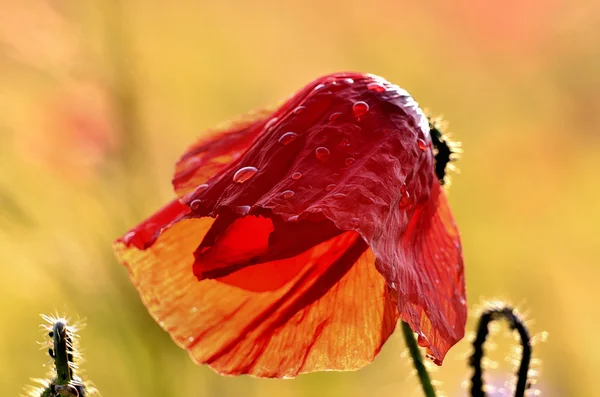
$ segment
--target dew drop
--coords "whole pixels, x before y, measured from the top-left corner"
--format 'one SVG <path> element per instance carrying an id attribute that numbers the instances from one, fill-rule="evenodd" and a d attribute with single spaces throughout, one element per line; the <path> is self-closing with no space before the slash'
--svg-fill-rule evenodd
<path id="1" fill-rule="evenodd" d="M 325 190 L 328 191 L 332 191 L 334 188 L 335 190 L 336 184 L 330 184 L 326 186 Z"/>
<path id="2" fill-rule="evenodd" d="M 319 91 L 323 89 L 324 87 L 325 89 L 325 84 L 321 83 L 316 86 L 315 85 L 314 91 Z"/>
<path id="3" fill-rule="evenodd" d="M 342 193 L 336 193 L 332 195 L 334 196 L 333 197 L 338 199 L 346 197 L 346 194 Z"/>
<path id="4" fill-rule="evenodd" d="M 294 196 L 295 194 L 295 192 L 291 190 L 285 190 L 279 195 L 284 199 L 288 199 Z"/>
<path id="5" fill-rule="evenodd" d="M 194 313 L 198 312 L 198 308 L 195 306 L 191 308 L 191 312 Z"/>
<path id="6" fill-rule="evenodd" d="M 329 159 L 330 155 L 330 150 L 325 147 L 318 147 L 315 151 L 315 155 L 318 160 L 322 162 L 326 162 Z"/>
<path id="7" fill-rule="evenodd" d="M 302 174 L 299 172 L 294 172 L 291 177 L 292 179 L 297 180 L 298 180 L 302 178 Z"/>
<path id="8" fill-rule="evenodd" d="M 353 84 L 354 82 L 355 81 L 351 78 L 346 78 L 342 80 L 344 83 L 349 84 Z"/>
<path id="9" fill-rule="evenodd" d="M 136 234 L 134 231 L 130 231 L 123 236 L 122 241 L 127 245 L 129 245 L 136 236 Z"/>
<path id="10" fill-rule="evenodd" d="M 268 131 L 271 129 L 278 120 L 278 118 L 276 117 L 272 117 L 265 125 L 265 130 Z"/>
<path id="11" fill-rule="evenodd" d="M 298 136 L 296 133 L 292 132 L 287 132 L 281 136 L 278 141 L 279 143 L 283 145 L 287 145 L 295 140 Z"/>
<path id="12" fill-rule="evenodd" d="M 399 206 L 402 208 L 407 207 L 410 202 L 410 194 L 407 192 L 405 192 L 402 196 L 399 203 Z"/>
<path id="13" fill-rule="evenodd" d="M 240 184 L 245 182 L 252 178 L 258 171 L 259 170 L 255 167 L 251 166 L 247 166 L 247 167 L 240 168 L 234 175 L 232 180 L 236 183 L 240 183 Z"/>
<path id="14" fill-rule="evenodd" d="M 341 112 L 333 112 L 329 117 L 329 121 L 334 121 L 338 119 L 342 114 Z"/>
<path id="15" fill-rule="evenodd" d="M 236 206 L 234 210 L 235 213 L 239 215 L 243 216 L 247 215 L 250 211 L 251 207 L 247 205 L 244 205 L 240 206 Z"/>
<path id="16" fill-rule="evenodd" d="M 345 163 L 346 166 L 348 166 L 352 165 L 355 161 L 355 159 L 351 157 L 347 157 L 349 158 L 346 158 L 344 163 Z"/>
<path id="17" fill-rule="evenodd" d="M 205 183 L 206 184 L 202 184 L 198 186 L 197 186 L 194 192 L 194 195 L 196 195 L 205 190 L 209 187 L 209 185 Z"/>
<path id="18" fill-rule="evenodd" d="M 339 144 L 340 147 L 347 149 L 349 149 L 351 146 L 352 145 L 348 138 L 342 138 L 342 139 Z"/>
<path id="19" fill-rule="evenodd" d="M 362 101 L 358 101 L 353 104 L 352 109 L 353 115 L 358 119 L 367 114 L 369 110 L 369 106 L 366 102 Z"/>
<path id="20" fill-rule="evenodd" d="M 427 145 L 425 141 L 421 139 L 418 139 L 417 143 L 420 150 L 425 151 L 427 147 Z"/>
<path id="21" fill-rule="evenodd" d="M 199 209 L 201 205 L 202 201 L 202 200 L 197 199 L 190 201 L 189 207 L 194 211 Z"/>
<path id="22" fill-rule="evenodd" d="M 370 83 L 366 86 L 368 90 L 380 93 L 382 93 L 386 91 L 386 88 L 380 83 Z"/>
<path id="23" fill-rule="evenodd" d="M 300 106 L 296 107 L 293 111 L 293 114 L 297 115 L 303 112 L 306 108 L 305 106 Z"/>
<path id="24" fill-rule="evenodd" d="M 188 342 L 190 342 L 190 343 L 194 341 L 194 337 L 193 336 L 189 336 L 188 338 Z"/>

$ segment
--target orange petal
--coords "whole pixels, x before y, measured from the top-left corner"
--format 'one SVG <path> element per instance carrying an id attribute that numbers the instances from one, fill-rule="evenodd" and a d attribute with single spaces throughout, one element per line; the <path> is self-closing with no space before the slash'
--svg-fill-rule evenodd
<path id="1" fill-rule="evenodd" d="M 182 219 L 162 232 L 154 244 L 144 251 L 117 241 L 116 248 L 119 258 L 129 269 L 131 277 L 149 311 L 180 347 L 187 348 L 195 362 L 208 364 L 222 374 L 250 374 L 261 377 L 292 377 L 300 373 L 324 370 L 351 370 L 360 368 L 371 362 L 395 327 L 397 316 L 396 304 L 383 278 L 375 268 L 373 254 L 355 232 L 347 232 L 330 239 L 295 257 L 246 267 L 225 277 L 198 281 L 192 272 L 193 252 L 213 223 L 213 218 Z"/>

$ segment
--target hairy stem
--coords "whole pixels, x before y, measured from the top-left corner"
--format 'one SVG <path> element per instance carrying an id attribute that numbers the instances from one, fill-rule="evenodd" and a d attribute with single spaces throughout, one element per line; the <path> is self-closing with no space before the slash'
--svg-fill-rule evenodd
<path id="1" fill-rule="evenodd" d="M 408 348 L 420 381 L 424 393 L 426 397 L 435 397 L 436 393 L 426 368 L 413 331 L 406 322 L 402 322 L 402 329 L 405 341 Z"/>
<path id="2" fill-rule="evenodd" d="M 476 338 L 473 343 L 474 351 L 470 359 L 470 365 L 473 367 L 474 371 L 471 381 L 471 395 L 475 397 L 485 397 L 483 378 L 482 359 L 484 355 L 483 346 L 489 333 L 488 327 L 491 322 L 499 318 L 504 317 L 508 322 L 511 329 L 518 332 L 521 340 L 522 350 L 522 355 L 520 365 L 517 374 L 517 380 L 514 397 L 524 397 L 526 391 L 528 387 L 528 372 L 532 355 L 531 343 L 529 333 L 521 318 L 512 307 L 505 306 L 486 309 L 480 317 Z"/>

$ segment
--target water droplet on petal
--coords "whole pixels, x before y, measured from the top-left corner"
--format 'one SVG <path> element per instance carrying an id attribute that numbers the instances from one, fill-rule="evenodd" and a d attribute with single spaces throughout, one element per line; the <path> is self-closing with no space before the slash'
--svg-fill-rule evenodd
<path id="1" fill-rule="evenodd" d="M 351 144 L 351 143 L 348 138 L 342 138 L 342 139 L 339 144 L 342 148 L 350 148 Z"/>
<path id="2" fill-rule="evenodd" d="M 345 159 L 345 165 L 348 166 L 352 165 L 355 161 L 355 159 L 351 157 L 349 157 Z"/>
<path id="3" fill-rule="evenodd" d="M 294 172 L 291 177 L 292 179 L 297 180 L 298 180 L 302 178 L 302 174 L 299 172 Z"/>
<path id="4" fill-rule="evenodd" d="M 385 86 L 380 83 L 370 83 L 366 86 L 368 90 L 376 92 L 381 93 L 385 92 L 386 90 Z"/>
<path id="5" fill-rule="evenodd" d="M 136 237 L 136 233 L 132 231 L 130 231 L 123 236 L 122 241 L 127 245 L 129 245 L 134 238 Z"/>
<path id="6" fill-rule="evenodd" d="M 355 118 L 359 119 L 363 116 L 369 112 L 369 106 L 366 102 L 362 101 L 358 101 L 353 104 L 352 109 L 353 114 Z"/>
<path id="7" fill-rule="evenodd" d="M 247 166 L 247 167 L 240 168 L 234 175 L 232 180 L 236 183 L 243 183 L 247 181 L 255 175 L 258 171 L 259 170 L 255 167 L 251 166 Z"/>
<path id="8" fill-rule="evenodd" d="M 287 132 L 281 136 L 278 141 L 283 145 L 286 145 L 294 141 L 298 136 L 296 133 L 292 132 Z"/>
<path id="9" fill-rule="evenodd" d="M 193 336 L 189 336 L 188 338 L 188 342 L 190 342 L 190 343 L 194 341 L 194 337 Z"/>
<path id="10" fill-rule="evenodd" d="M 194 195 L 195 195 L 207 189 L 209 186 L 209 185 L 205 183 L 196 187 L 195 192 L 194 190 Z"/>
<path id="11" fill-rule="evenodd" d="M 192 201 L 191 201 L 189 205 L 189 207 L 193 210 L 198 210 L 200 208 L 202 201 L 203 200 L 196 199 Z"/>
<path id="12" fill-rule="evenodd" d="M 341 112 L 336 112 L 332 113 L 329 117 L 329 121 L 334 121 L 339 118 L 342 114 Z"/>
<path id="13" fill-rule="evenodd" d="M 324 87 L 325 89 L 325 84 L 321 83 L 319 84 L 316 86 L 315 85 L 314 91 L 318 91 L 323 89 Z"/>
<path id="14" fill-rule="evenodd" d="M 410 202 L 410 194 L 407 192 L 405 192 L 402 196 L 399 203 L 399 206 L 402 208 L 407 207 Z"/>
<path id="15" fill-rule="evenodd" d="M 346 197 L 346 194 L 342 193 L 336 193 L 332 195 L 334 196 L 333 197 L 338 199 Z"/>
<path id="16" fill-rule="evenodd" d="M 297 222 L 299 220 L 299 216 L 298 215 L 294 215 L 288 218 L 288 222 Z"/>
<path id="17" fill-rule="evenodd" d="M 242 205 L 244 206 L 236 206 L 234 210 L 235 213 L 239 215 L 243 216 L 247 215 L 250 211 L 251 207 L 247 205 Z"/>
<path id="18" fill-rule="evenodd" d="M 191 308 L 191 312 L 194 313 L 198 312 L 198 308 L 195 306 Z"/>
<path id="19" fill-rule="evenodd" d="M 191 200 L 196 198 L 202 194 L 202 192 L 206 190 L 209 186 L 208 184 L 202 184 L 197 186 L 193 192 L 189 193 L 183 197 L 182 197 L 181 201 L 185 203 L 186 202 L 190 202 Z"/>
<path id="20" fill-rule="evenodd" d="M 295 192 L 291 190 L 285 190 L 279 195 L 284 199 L 288 199 L 294 196 L 295 194 Z"/>
<path id="21" fill-rule="evenodd" d="M 419 148 L 423 151 L 425 151 L 427 147 L 427 145 L 425 141 L 421 139 L 418 139 L 417 143 Z"/>
<path id="22" fill-rule="evenodd" d="M 325 190 L 328 191 L 332 191 L 334 188 L 335 190 L 336 184 L 330 184 L 326 186 Z"/>
<path id="23" fill-rule="evenodd" d="M 325 147 L 318 147 L 315 151 L 315 155 L 318 160 L 322 162 L 326 162 L 329 159 L 330 155 L 330 150 Z"/>
<path id="24" fill-rule="evenodd" d="M 299 106 L 294 109 L 293 114 L 297 115 L 301 113 L 305 110 L 305 106 Z"/>
<path id="25" fill-rule="evenodd" d="M 278 118 L 276 117 L 272 117 L 265 125 L 265 130 L 267 131 L 271 129 L 278 120 Z"/>
<path id="26" fill-rule="evenodd" d="M 353 84 L 354 82 L 355 81 L 351 78 L 347 78 L 343 79 L 343 82 L 347 84 Z"/>

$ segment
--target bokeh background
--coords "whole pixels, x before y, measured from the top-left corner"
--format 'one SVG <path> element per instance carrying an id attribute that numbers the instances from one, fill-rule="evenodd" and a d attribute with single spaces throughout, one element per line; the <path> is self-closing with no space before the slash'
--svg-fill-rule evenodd
<path id="1" fill-rule="evenodd" d="M 112 255 L 111 241 L 172 197 L 170 179 L 177 156 L 205 130 L 238 114 L 279 101 L 319 75 L 341 69 L 377 73 L 407 89 L 423 106 L 447 119 L 455 138 L 463 142 L 465 152 L 449 196 L 463 237 L 469 300 L 472 313 L 484 298 L 504 298 L 526 311 L 533 334 L 549 333 L 548 341 L 533 347 L 541 372 L 537 386 L 547 396 L 598 396 L 597 373 L 600 368 L 599 304 L 600 212 L 600 2 L 592 0 L 547 0 L 373 1 L 310 0 L 299 2 L 264 1 L 55 0 L 0 0 L 0 318 L 0 391 L 17 396 L 30 377 L 42 377 L 47 356 L 40 348 L 39 313 L 58 312 L 88 319 L 82 334 L 88 376 L 105 396 L 420 396 L 400 335 L 396 332 L 373 364 L 358 372 L 309 374 L 290 381 L 220 377 L 206 367 L 196 367 L 147 314 L 125 272 Z M 443 367 L 434 373 L 448 396 L 466 396 L 462 383 L 470 374 L 465 357 L 471 350 L 467 339 L 452 349 Z M 498 348 L 490 355 L 499 365 L 489 371 L 490 382 L 502 386 L 512 368 L 505 360 L 515 342 L 500 333 L 494 338 Z"/>

